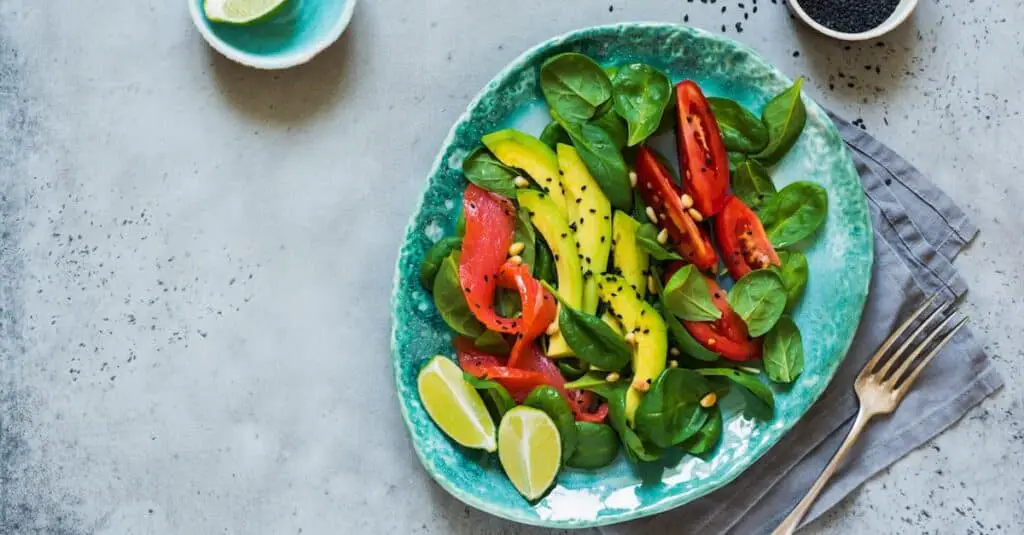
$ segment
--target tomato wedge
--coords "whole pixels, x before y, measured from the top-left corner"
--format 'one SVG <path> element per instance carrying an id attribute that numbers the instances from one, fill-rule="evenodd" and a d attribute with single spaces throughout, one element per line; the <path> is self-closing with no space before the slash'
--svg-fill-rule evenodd
<path id="1" fill-rule="evenodd" d="M 715 236 L 732 279 L 738 280 L 750 271 L 780 265 L 780 259 L 767 237 L 760 219 L 739 197 L 729 197 L 723 210 L 715 219 Z"/>
<path id="2" fill-rule="evenodd" d="M 459 269 L 459 278 L 467 301 L 475 317 L 489 329 L 503 333 L 516 333 L 520 331 L 519 320 L 499 316 L 494 308 L 495 291 L 501 266 L 505 263 L 508 249 L 513 239 L 515 220 L 515 206 L 507 199 L 470 183 L 464 194 L 463 211 L 466 222 L 466 229 L 462 244 L 462 251 Z"/>
<path id="3" fill-rule="evenodd" d="M 760 358 L 762 349 L 762 343 L 760 339 L 753 340 L 749 337 L 746 325 L 740 316 L 732 310 L 726 297 L 726 293 L 710 278 L 705 277 L 714 304 L 722 313 L 722 317 L 714 322 L 701 322 L 683 321 L 684 326 L 693 337 L 705 347 L 720 354 L 727 359 L 735 361 L 748 361 Z"/>
<path id="4" fill-rule="evenodd" d="M 510 355 L 508 366 L 513 368 L 518 366 L 524 352 L 529 351 L 535 339 L 542 335 L 555 318 L 557 313 L 557 303 L 551 294 L 545 290 L 539 281 L 532 277 L 527 266 L 519 264 L 506 263 L 502 265 L 499 275 L 498 285 L 504 288 L 516 288 L 520 296 L 522 313 L 520 324 L 521 331 L 517 334 L 517 338 Z"/>
<path id="5" fill-rule="evenodd" d="M 717 266 L 718 259 L 707 233 L 701 229 L 683 207 L 680 193 L 672 180 L 668 170 L 664 168 L 652 151 L 646 147 L 639 147 L 635 164 L 637 176 L 637 189 L 647 206 L 653 209 L 659 220 L 658 226 L 667 229 L 676 249 L 683 258 L 705 271 L 713 269 Z"/>
<path id="6" fill-rule="evenodd" d="M 695 82 L 687 80 L 677 85 L 675 93 L 678 117 L 677 126 L 677 140 L 680 165 L 683 176 L 683 190 L 694 199 L 694 206 L 704 217 L 709 218 L 719 213 L 724 206 L 728 195 L 729 177 L 728 157 L 717 122 L 703 93 Z"/>

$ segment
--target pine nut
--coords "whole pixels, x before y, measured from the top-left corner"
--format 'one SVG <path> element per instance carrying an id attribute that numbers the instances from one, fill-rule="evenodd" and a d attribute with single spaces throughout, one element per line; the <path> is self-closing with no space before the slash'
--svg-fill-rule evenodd
<path id="1" fill-rule="evenodd" d="M 715 393 L 711 392 L 702 398 L 699 403 L 704 408 L 710 408 L 714 406 L 717 401 L 717 397 Z"/>
<path id="2" fill-rule="evenodd" d="M 513 181 L 515 186 L 519 188 L 525 188 L 529 186 L 529 181 L 525 178 L 521 176 L 516 176 Z"/>

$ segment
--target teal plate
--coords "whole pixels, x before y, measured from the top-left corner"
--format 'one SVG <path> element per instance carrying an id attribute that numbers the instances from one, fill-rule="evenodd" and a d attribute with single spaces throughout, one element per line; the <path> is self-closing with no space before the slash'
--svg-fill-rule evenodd
<path id="1" fill-rule="evenodd" d="M 453 232 L 465 185 L 460 163 L 486 133 L 511 125 L 538 134 L 548 118 L 538 84 L 538 69 L 544 59 L 567 50 L 585 53 L 605 65 L 641 61 L 662 69 L 675 80 L 694 79 L 708 95 L 732 98 L 758 113 L 771 97 L 792 85 L 790 80 L 742 44 L 693 28 L 659 23 L 629 23 L 583 29 L 546 41 L 517 58 L 484 88 L 451 130 L 432 168 L 419 206 L 409 224 L 399 256 L 393 291 L 392 359 L 400 405 L 416 451 L 428 473 L 451 494 L 475 508 L 517 522 L 551 527 L 576 528 L 611 524 L 655 514 L 688 503 L 732 481 L 776 443 L 802 417 L 831 381 L 856 332 L 868 290 L 873 253 L 870 221 L 863 189 L 844 143 L 823 109 L 805 96 L 809 119 L 800 141 L 772 173 L 778 187 L 797 180 L 811 180 L 824 186 L 829 194 L 830 211 L 826 225 L 806 251 L 810 267 L 809 287 L 794 316 L 802 331 L 806 354 L 806 370 L 790 389 L 776 388 L 776 417 L 770 421 L 753 420 L 742 414 L 742 400 L 730 395 L 723 403 L 727 419 L 723 440 L 716 453 L 706 460 L 680 455 L 659 464 L 635 468 L 622 455 L 612 466 L 596 471 L 563 470 L 549 494 L 534 505 L 526 502 L 506 479 L 495 455 L 463 449 L 448 439 L 433 424 L 417 396 L 416 373 L 434 354 L 452 355 L 451 333 L 436 311 L 430 295 L 418 284 L 418 268 L 428 248 L 438 239 Z"/>

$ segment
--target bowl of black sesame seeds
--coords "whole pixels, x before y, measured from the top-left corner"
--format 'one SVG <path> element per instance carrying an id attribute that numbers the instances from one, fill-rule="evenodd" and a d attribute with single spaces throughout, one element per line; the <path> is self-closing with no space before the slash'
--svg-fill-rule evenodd
<path id="1" fill-rule="evenodd" d="M 894 29 L 908 18 L 918 3 L 918 0 L 788 0 L 787 3 L 793 12 L 808 25 L 821 33 L 836 39 L 851 41 L 859 41 L 877 38 Z"/>

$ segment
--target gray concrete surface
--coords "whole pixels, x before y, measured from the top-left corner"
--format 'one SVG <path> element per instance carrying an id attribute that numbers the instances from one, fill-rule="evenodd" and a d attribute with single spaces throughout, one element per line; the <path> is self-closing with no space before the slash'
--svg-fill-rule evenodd
<path id="1" fill-rule="evenodd" d="M 1 0 L 0 16 L 0 532 L 78 535 L 144 533 L 536 533 L 468 509 L 430 482 L 412 452 L 394 400 L 388 356 L 389 297 L 392 269 L 402 232 L 439 143 L 473 94 L 508 61 L 539 40 L 576 27 L 622 20 L 685 20 L 745 41 L 791 75 L 806 74 L 813 97 L 866 127 L 908 156 L 972 212 L 983 234 L 958 262 L 973 288 L 967 305 L 1008 386 L 945 434 L 868 483 L 806 533 L 1020 533 L 1024 526 L 1022 356 L 1024 236 L 1019 223 L 1024 200 L 1024 100 L 1023 6 L 1018 0 L 924 0 L 912 22 L 877 43 L 846 46 L 810 34 L 771 0 L 744 3 L 647 0 L 480 2 L 363 0 L 342 40 L 307 67 L 276 73 L 251 71 L 218 57 L 191 27 L 184 1 Z"/>

